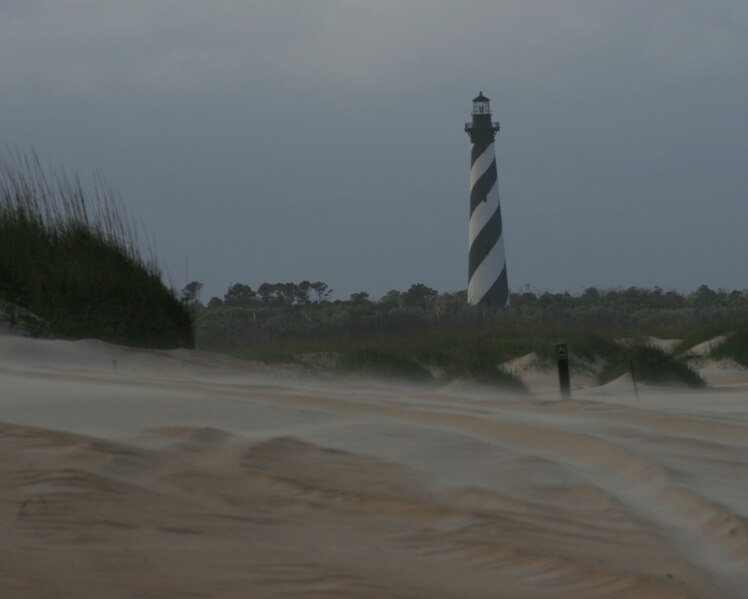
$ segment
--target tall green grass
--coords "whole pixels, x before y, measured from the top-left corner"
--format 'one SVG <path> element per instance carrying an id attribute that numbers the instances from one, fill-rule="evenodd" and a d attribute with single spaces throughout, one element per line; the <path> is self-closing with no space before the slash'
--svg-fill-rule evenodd
<path id="1" fill-rule="evenodd" d="M 647 331 L 636 328 L 630 330 L 559 320 L 530 326 L 513 321 L 508 310 L 493 319 L 466 323 L 432 321 L 411 323 L 404 327 L 360 327 L 346 331 L 333 325 L 321 326 L 312 335 L 300 330 L 271 335 L 262 326 L 270 320 L 258 309 L 257 323 L 252 320 L 250 312 L 231 309 L 231 314 L 238 316 L 244 312 L 246 319 L 232 318 L 230 331 L 237 334 L 237 345 L 228 349 L 243 358 L 275 362 L 306 364 L 316 368 L 425 380 L 470 380 L 522 389 L 521 380 L 499 365 L 532 352 L 536 354 L 541 365 L 548 368 L 556 368 L 556 343 L 567 343 L 573 375 L 581 371 L 596 376 L 603 384 L 628 371 L 633 362 L 638 380 L 654 384 L 677 383 L 695 387 L 703 386 L 704 382 L 685 360 L 685 356 L 677 356 L 650 346 L 646 341 Z M 224 315 L 229 312 L 224 308 L 205 317 Z"/>
<path id="2" fill-rule="evenodd" d="M 516 390 L 523 390 L 524 386 L 519 378 L 499 368 L 501 363 L 534 350 L 532 343 L 525 339 L 516 339 L 515 336 L 473 331 L 458 333 L 440 330 L 433 327 L 425 327 L 421 329 L 376 334 L 344 335 L 313 340 L 285 339 L 261 340 L 234 353 L 243 358 L 272 362 L 299 363 L 318 363 L 318 356 L 325 356 L 326 369 L 347 373 L 360 373 L 402 379 L 443 382 L 460 379 L 506 387 Z"/>
<path id="3" fill-rule="evenodd" d="M 713 357 L 720 359 L 730 358 L 745 367 L 748 367 L 748 326 L 744 326 L 727 335 L 724 341 L 714 348 L 711 353 Z"/>
<path id="4" fill-rule="evenodd" d="M 518 378 L 499 368 L 499 364 L 529 352 L 531 347 L 527 341 L 489 333 L 451 334 L 441 334 L 435 331 L 423 331 L 419 334 L 404 334 L 379 340 L 360 340 L 354 348 L 344 352 L 344 364 L 355 363 L 360 370 L 370 370 L 383 373 L 385 367 L 393 374 L 408 373 L 414 378 L 432 377 L 438 380 L 454 380 L 459 379 L 491 384 L 520 390 L 525 388 Z"/>
<path id="5" fill-rule="evenodd" d="M 521 335 L 512 329 L 471 329 L 463 330 L 431 324 L 417 329 L 361 334 L 353 338 L 345 336 L 321 339 L 315 342 L 305 342 L 291 339 L 269 343 L 278 350 L 275 355 L 296 356 L 323 354 L 337 356 L 336 370 L 365 373 L 419 380 L 449 381 L 462 380 L 490 384 L 517 390 L 524 390 L 524 385 L 518 377 L 501 368 L 500 364 L 547 346 L 549 340 L 537 335 Z M 246 358 L 265 354 L 269 344 L 261 344 L 257 349 L 241 352 Z"/>
<path id="6" fill-rule="evenodd" d="M 417 330 L 408 330 L 395 333 L 363 334 L 356 337 L 327 337 L 312 341 L 293 339 L 265 340 L 236 352 L 244 358 L 305 364 L 307 356 L 334 356 L 332 369 L 346 372 L 356 372 L 419 380 L 469 380 L 517 389 L 523 389 L 522 380 L 498 366 L 515 358 L 534 352 L 544 367 L 555 368 L 555 344 L 562 342 L 567 344 L 572 368 L 593 373 L 602 385 L 629 371 L 632 364 L 639 381 L 655 384 L 682 384 L 693 387 L 703 387 L 704 381 L 684 360 L 641 341 L 622 343 L 611 334 L 560 326 L 542 330 L 525 331 L 510 327 L 490 327 L 486 330 L 474 329 L 458 330 L 431 325 Z"/>
<path id="7" fill-rule="evenodd" d="M 683 334 L 682 339 L 673 349 L 672 353 L 675 355 L 682 355 L 695 346 L 701 343 L 732 332 L 745 326 L 744 321 L 734 320 L 723 320 L 700 326 L 688 331 Z"/>
<path id="8" fill-rule="evenodd" d="M 122 344 L 155 347 L 191 346 L 193 342 L 192 327 L 189 313 L 173 292 L 164 285 L 155 262 L 144 260 L 139 251 L 134 229 L 124 217 L 116 196 L 100 177 L 96 177 L 91 201 L 77 177 L 60 174 L 46 175 L 36 155 L 6 154 L 0 157 L 0 301 L 37 315 L 44 324 L 41 333 L 68 338 L 91 337 Z"/>
<path id="9" fill-rule="evenodd" d="M 705 383 L 698 373 L 691 368 L 688 364 L 669 353 L 651 345 L 638 343 L 630 347 L 623 347 L 614 359 L 599 372 L 598 379 L 601 384 L 608 382 L 630 371 L 632 365 L 637 379 L 644 382 L 655 384 L 666 384 L 679 383 L 695 388 L 703 387 Z"/>

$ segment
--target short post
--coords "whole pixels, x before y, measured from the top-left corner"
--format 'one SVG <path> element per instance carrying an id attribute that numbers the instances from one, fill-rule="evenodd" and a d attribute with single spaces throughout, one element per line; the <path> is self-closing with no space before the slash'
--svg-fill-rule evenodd
<path id="1" fill-rule="evenodd" d="M 571 395 L 570 392 L 570 381 L 569 368 L 568 349 L 566 344 L 556 344 L 556 354 L 558 366 L 560 389 L 562 399 L 569 399 Z"/>
<path id="2" fill-rule="evenodd" d="M 639 396 L 637 382 L 636 377 L 633 360 L 629 361 L 630 372 L 632 379 L 636 400 L 636 403 L 639 404 Z"/>

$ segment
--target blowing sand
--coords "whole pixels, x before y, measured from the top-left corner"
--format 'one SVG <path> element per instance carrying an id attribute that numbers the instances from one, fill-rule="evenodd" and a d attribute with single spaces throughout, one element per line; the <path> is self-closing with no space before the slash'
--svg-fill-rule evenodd
<path id="1" fill-rule="evenodd" d="M 369 381 L 324 381 L 294 369 L 265 368 L 199 352 L 135 351 L 93 341 L 65 342 L 0 336 L 0 597 L 149 597 L 295 597 L 742 598 L 748 596 L 748 373 L 737 368 L 721 379 L 710 362 L 715 387 L 703 392 L 641 388 L 637 405 L 629 380 L 574 391 L 572 401 L 560 401 L 552 388 L 525 397 L 458 385 L 436 389 Z"/>

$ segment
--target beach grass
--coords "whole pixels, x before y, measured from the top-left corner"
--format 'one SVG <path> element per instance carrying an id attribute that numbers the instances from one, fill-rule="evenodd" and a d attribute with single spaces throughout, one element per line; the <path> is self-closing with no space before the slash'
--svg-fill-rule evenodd
<path id="1" fill-rule="evenodd" d="M 89 193 L 77 177 L 61 173 L 47 174 L 36 155 L 6 154 L 0 157 L 0 297 L 7 307 L 5 313 L 16 311 L 34 314 L 39 320 L 38 334 L 68 338 L 96 338 L 121 344 L 148 347 L 193 346 L 191 317 L 174 292 L 164 285 L 154 260 L 146 260 L 141 255 L 134 228 L 124 214 L 117 197 L 100 176 L 96 177 L 93 192 Z"/>
<path id="2" fill-rule="evenodd" d="M 336 372 L 369 374 L 417 380 L 448 381 L 461 380 L 478 382 L 520 390 L 525 389 L 521 379 L 501 365 L 528 354 L 534 354 L 538 364 L 544 368 L 554 368 L 556 363 L 555 349 L 558 343 L 566 343 L 572 368 L 595 376 L 603 385 L 634 368 L 638 380 L 652 384 L 681 384 L 692 387 L 702 387 L 704 382 L 698 374 L 685 360 L 687 354 L 677 355 L 652 346 L 642 334 L 627 338 L 619 337 L 620 331 L 596 331 L 590 328 L 556 326 L 546 329 L 518 330 L 518 328 L 492 325 L 488 329 L 441 327 L 432 325 L 407 330 L 371 332 L 354 335 L 323 335 L 314 339 L 285 337 L 259 340 L 232 353 L 244 358 L 276 363 L 295 363 Z"/>
<path id="3" fill-rule="evenodd" d="M 682 339 L 673 347 L 672 352 L 675 355 L 682 355 L 687 353 L 690 349 L 699 344 L 730 333 L 744 326 L 744 322 L 737 320 L 720 320 L 685 331 L 682 335 Z"/>
<path id="4" fill-rule="evenodd" d="M 719 359 L 731 359 L 744 367 L 748 367 L 748 326 L 743 326 L 729 333 L 721 343 L 712 349 L 711 353 L 712 357 Z"/>
<path id="5" fill-rule="evenodd" d="M 632 370 L 637 380 L 652 384 L 682 384 L 694 388 L 704 387 L 705 382 L 698 373 L 694 370 L 683 360 L 659 348 L 649 344 L 639 342 L 629 346 L 622 346 L 616 357 L 599 372 L 598 379 L 601 384 L 607 383 Z"/>

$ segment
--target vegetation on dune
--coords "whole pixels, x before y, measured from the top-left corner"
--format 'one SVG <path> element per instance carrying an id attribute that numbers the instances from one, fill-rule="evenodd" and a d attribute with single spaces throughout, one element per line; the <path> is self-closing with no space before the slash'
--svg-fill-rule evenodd
<path id="1" fill-rule="evenodd" d="M 673 355 L 686 355 L 694 347 L 702 343 L 730 333 L 745 326 L 741 320 L 727 319 L 708 323 L 697 327 L 684 333 L 681 339 L 672 350 Z"/>
<path id="2" fill-rule="evenodd" d="M 17 322 L 23 315 L 34 314 L 32 333 L 71 338 L 92 337 L 123 344 L 156 347 L 191 346 L 193 341 L 190 313 L 173 292 L 164 286 L 156 265 L 141 258 L 133 230 L 118 208 L 115 196 L 98 176 L 91 203 L 78 178 L 61 175 L 47 176 L 36 157 L 17 155 L 0 158 L 0 295 L 6 320 Z"/>
<path id="3" fill-rule="evenodd" d="M 531 350 L 531 346 L 525 340 L 517 344 L 516 340 L 473 331 L 461 334 L 424 330 L 420 332 L 407 331 L 381 338 L 366 336 L 353 343 L 334 343 L 325 348 L 327 352 L 331 350 L 340 356 L 340 369 L 346 371 L 370 372 L 379 374 L 417 379 L 432 379 L 438 381 L 465 380 L 502 386 L 520 390 L 524 388 L 519 378 L 499 368 L 499 364 Z"/>
<path id="4" fill-rule="evenodd" d="M 338 367 L 341 371 L 352 372 L 360 372 L 389 377 L 418 380 L 426 380 L 430 378 L 430 371 L 412 355 L 396 348 L 384 349 L 379 349 L 372 347 L 364 347 L 340 353 Z"/>
<path id="5" fill-rule="evenodd" d="M 718 359 L 731 359 L 743 366 L 748 368 L 748 326 L 744 325 L 727 335 L 723 342 L 716 346 L 711 352 L 712 356 Z"/>
<path id="6" fill-rule="evenodd" d="M 615 379 L 624 374 L 633 370 L 637 380 L 653 384 L 664 384 L 679 383 L 696 388 L 703 387 L 706 382 L 686 362 L 652 345 L 637 343 L 630 347 L 622 346 L 615 358 L 600 371 L 598 378 L 601 384 Z"/>
<path id="7" fill-rule="evenodd" d="M 678 381 L 695 387 L 702 383 L 688 364 L 684 352 L 698 342 L 732 329 L 733 323 L 748 320 L 748 292 L 713 291 L 704 285 L 691 294 L 634 288 L 606 290 L 588 289 L 580 295 L 525 292 L 511 294 L 511 308 L 480 308 L 467 305 L 465 292 L 440 293 L 422 284 L 411 285 L 406 291 L 391 290 L 375 302 L 364 292 L 352 294 L 348 300 L 331 300 L 328 285 L 305 281 L 301 283 L 263 283 L 256 291 L 243 282 L 231 285 L 223 298 L 212 297 L 205 306 L 193 292 L 185 298 L 195 312 L 198 347 L 233 353 L 246 358 L 290 362 L 341 371 L 371 372 L 409 378 L 446 380 L 465 379 L 519 387 L 521 382 L 498 365 L 533 351 L 544 366 L 555 365 L 555 343 L 568 344 L 573 368 L 608 380 L 628 370 L 633 363 L 640 381 L 655 383 Z M 684 339 L 675 352 L 664 352 L 647 346 L 649 336 Z M 324 294 L 312 293 L 314 288 L 324 289 Z M 200 290 L 198 282 L 189 289 Z"/>

